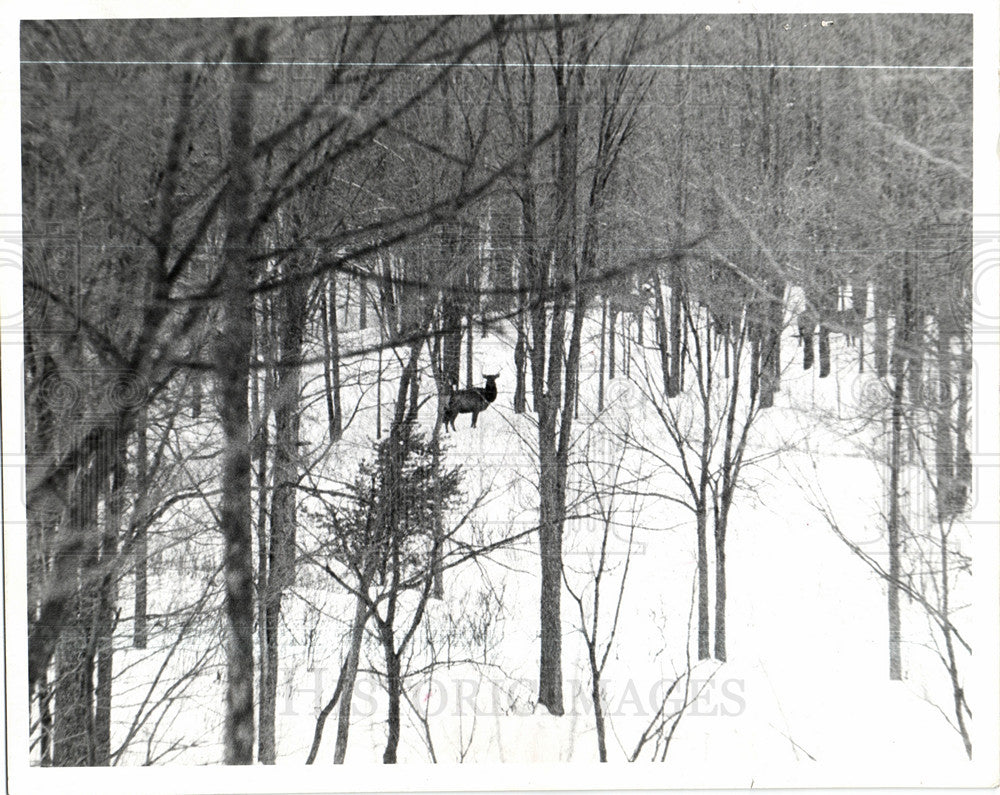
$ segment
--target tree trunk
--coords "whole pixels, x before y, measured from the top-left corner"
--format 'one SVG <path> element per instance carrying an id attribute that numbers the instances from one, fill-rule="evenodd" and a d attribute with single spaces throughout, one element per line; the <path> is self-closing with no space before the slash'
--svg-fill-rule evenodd
<path id="1" fill-rule="evenodd" d="M 226 222 L 221 289 L 224 321 L 217 348 L 217 364 L 220 416 L 224 440 L 219 518 L 224 544 L 225 607 L 227 634 L 227 686 L 224 743 L 226 764 L 252 764 L 254 747 L 253 658 L 254 593 L 252 557 L 250 435 L 248 412 L 248 384 L 254 320 L 252 294 L 254 271 L 250 256 L 250 198 L 253 194 L 252 154 L 254 117 L 254 83 L 261 61 L 266 59 L 263 30 L 259 29 L 252 46 L 245 32 L 234 33 L 233 72 L 230 114 L 230 181 L 226 198 Z"/>
<path id="2" fill-rule="evenodd" d="M 470 303 L 466 315 L 466 372 L 467 376 L 466 383 L 466 388 L 470 389 L 474 386 L 473 351 L 474 325 L 474 318 Z"/>
<path id="3" fill-rule="evenodd" d="M 294 282 L 285 288 L 283 310 L 278 317 L 280 328 L 279 360 L 276 366 L 275 439 L 269 546 L 266 588 L 263 593 L 267 675 L 263 682 L 260 697 L 259 743 L 258 748 L 259 761 L 265 764 L 274 764 L 276 756 L 275 731 L 275 711 L 279 656 L 279 629 L 283 591 L 295 582 L 296 495 L 299 476 L 299 461 L 300 375 L 306 304 L 306 294 L 302 282 Z"/>
<path id="4" fill-rule="evenodd" d="M 365 626 L 368 616 L 368 608 L 363 599 L 357 597 L 355 614 L 352 625 L 350 646 L 345 664 L 344 683 L 340 698 L 337 733 L 335 745 L 334 764 L 343 764 L 345 760 L 350 726 L 350 719 L 353 695 Z M 367 592 L 367 581 L 359 585 L 359 590 Z"/>
<path id="5" fill-rule="evenodd" d="M 902 401 L 904 386 L 902 373 L 895 374 L 892 401 L 890 448 L 889 513 L 888 524 L 889 577 L 887 582 L 888 594 L 889 664 L 889 676 L 891 680 L 902 680 L 901 668 L 899 591 L 900 561 L 900 509 L 899 502 L 902 431 Z M 894 352 L 893 357 L 897 358 L 898 354 Z"/>
<path id="6" fill-rule="evenodd" d="M 950 325 L 944 318 L 946 314 L 939 312 L 937 347 L 938 390 L 935 423 L 935 451 L 936 499 L 939 522 L 945 522 L 955 515 L 952 501 L 954 477 L 954 448 L 951 437 L 956 427 L 952 424 L 953 401 L 952 392 L 952 335 Z"/>
<path id="7" fill-rule="evenodd" d="M 605 377 L 606 339 L 607 320 L 608 310 L 608 300 L 605 296 L 602 300 L 601 326 L 600 331 L 599 362 L 599 374 L 597 404 L 597 408 L 599 413 L 604 410 Z"/>
<path id="8" fill-rule="evenodd" d="M 824 378 L 828 377 L 831 371 L 830 348 L 830 332 L 826 325 L 821 323 L 818 334 L 819 340 L 818 346 L 819 368 L 819 377 Z"/>
<path id="9" fill-rule="evenodd" d="M 147 613 L 148 575 L 148 523 L 144 517 L 140 515 L 136 524 L 133 558 L 135 577 L 133 639 L 133 646 L 138 649 L 146 649 L 148 641 Z M 147 411 L 141 407 L 137 414 L 136 491 L 140 495 L 136 502 L 137 514 L 144 503 L 143 496 L 149 488 L 147 439 Z"/>
<path id="10" fill-rule="evenodd" d="M 726 521 L 724 517 L 718 517 L 715 524 L 715 548 L 716 562 L 714 650 L 714 658 L 722 663 L 727 660 L 726 643 L 726 576 L 725 559 Z"/>
<path id="11" fill-rule="evenodd" d="M 671 368 L 667 386 L 667 398 L 675 397 L 680 393 L 682 386 L 682 369 L 683 365 L 681 353 L 682 345 L 682 288 L 679 270 L 680 263 L 671 263 L 669 275 L 670 299 L 670 348 L 669 361 Z"/>
<path id="12" fill-rule="evenodd" d="M 526 370 L 527 338 L 524 325 L 524 316 L 523 303 L 519 292 L 518 301 L 520 306 L 517 317 L 516 341 L 514 351 L 515 374 L 514 407 L 515 413 L 521 414 L 526 411 Z"/>
<path id="13" fill-rule="evenodd" d="M 874 361 L 877 377 L 886 378 L 888 371 L 888 334 L 887 287 L 876 280 L 874 287 L 874 316 L 875 324 L 874 347 Z"/>
<path id="14" fill-rule="evenodd" d="M 868 292 L 869 292 L 868 284 L 865 278 L 861 278 L 852 282 L 852 308 L 859 323 L 861 331 L 858 338 L 859 350 L 859 373 L 864 373 L 864 323 L 867 317 Z"/>
<path id="15" fill-rule="evenodd" d="M 912 305 L 911 310 L 910 327 L 908 331 L 909 344 L 907 354 L 907 368 L 909 397 L 908 404 L 916 409 L 924 404 L 923 395 L 923 370 L 925 335 L 925 313 L 921 295 L 919 294 L 918 269 L 913 267 L 913 282 L 910 287 Z"/>
<path id="16" fill-rule="evenodd" d="M 803 370 L 808 370 L 812 368 L 815 360 L 814 328 L 803 324 L 800 328 L 801 343 L 803 347 Z"/>
<path id="17" fill-rule="evenodd" d="M 336 273 L 329 276 L 329 299 L 326 285 L 320 284 L 320 308 L 324 353 L 324 383 L 329 435 L 331 441 L 338 441 L 342 435 L 342 420 L 339 360 L 339 334 L 336 313 Z M 334 309 L 330 312 L 331 301 Z"/>
<path id="18" fill-rule="evenodd" d="M 774 393 L 780 389 L 781 358 L 780 354 L 781 332 L 783 323 L 784 283 L 775 283 L 770 285 L 770 294 L 763 309 L 764 315 L 761 319 L 763 329 L 762 340 L 761 387 L 759 405 L 761 409 L 770 408 L 774 403 Z"/>
<path id="19" fill-rule="evenodd" d="M 359 281 L 358 298 L 358 327 L 362 330 L 366 329 L 368 325 L 367 316 L 368 290 L 366 282 L 363 279 Z"/>
<path id="20" fill-rule="evenodd" d="M 621 337 L 622 359 L 622 370 L 626 379 L 630 378 L 631 349 L 631 336 L 629 333 L 629 314 L 625 312 L 621 313 L 622 322 Z"/>
<path id="21" fill-rule="evenodd" d="M 654 321 L 656 325 L 656 339 L 660 357 L 661 370 L 665 395 L 669 394 L 670 386 L 670 361 L 668 343 L 668 337 L 661 279 L 658 271 L 654 277 L 655 294 L 654 299 L 656 303 L 654 315 Z"/>
<path id="22" fill-rule="evenodd" d="M 95 765 L 106 766 L 110 765 L 111 747 L 111 719 L 113 664 L 113 639 L 118 591 L 118 541 L 122 496 L 126 474 L 127 437 L 123 434 L 121 438 L 115 440 L 113 452 L 112 475 L 107 483 L 105 494 L 104 532 L 101 541 L 101 559 L 105 572 L 100 587 L 96 629 L 97 651 L 97 681 L 95 695 Z"/>
<path id="23" fill-rule="evenodd" d="M 274 361 L 271 352 L 272 328 L 269 296 L 262 296 L 260 302 L 260 323 L 254 330 L 253 357 L 265 363 L 262 372 L 252 372 L 250 378 L 250 394 L 252 425 L 251 464 L 256 461 L 257 514 L 256 519 L 257 543 L 257 620 L 259 663 L 259 690 L 261 697 L 258 707 L 258 720 L 261 738 L 266 732 L 266 715 L 274 712 L 274 705 L 266 703 L 270 673 L 267 634 L 267 594 L 269 574 L 268 533 L 267 524 L 269 499 L 268 478 L 269 474 L 270 430 L 269 424 L 275 386 Z M 261 748 L 259 736 L 258 757 Z"/>
<path id="24" fill-rule="evenodd" d="M 383 641 L 387 671 L 388 709 L 387 727 L 388 733 L 386 746 L 383 756 L 383 764 L 395 764 L 397 760 L 397 753 L 400 734 L 400 705 L 402 692 L 401 664 L 399 656 L 394 650 L 394 640 L 391 634 Z"/>
<path id="25" fill-rule="evenodd" d="M 711 657 L 710 645 L 709 588 L 708 554 L 707 545 L 707 510 L 704 504 L 698 506 L 696 514 L 697 549 L 698 627 L 698 659 L 703 660 Z"/>
<path id="26" fill-rule="evenodd" d="M 51 697 L 48 681 L 48 672 L 44 672 L 37 685 L 37 693 L 39 708 L 40 754 L 40 763 L 43 768 L 53 765 L 52 747 L 53 735 L 53 721 Z"/>
<path id="27" fill-rule="evenodd" d="M 539 481 L 540 501 L 540 516 L 539 529 L 541 564 L 540 602 L 540 654 L 538 703 L 544 706 L 554 715 L 563 715 L 563 703 L 561 657 L 562 630 L 561 623 L 561 573 L 562 525 L 561 512 L 557 503 L 558 483 L 555 436 L 551 429 L 543 431 L 540 427 L 540 477 Z"/>
<path id="28" fill-rule="evenodd" d="M 94 651 L 90 638 L 95 629 L 97 597 L 93 574 L 98 564 L 97 515 L 97 490 L 100 486 L 84 474 L 78 478 L 75 497 L 66 525 L 60 527 L 60 532 L 80 532 L 85 539 L 77 563 L 75 592 L 70 602 L 68 620 L 57 643 L 54 699 L 53 764 L 57 766 L 91 766 L 95 764 L 94 689 L 93 685 Z"/>
<path id="29" fill-rule="evenodd" d="M 896 308 L 891 364 L 893 381 L 889 459 L 889 501 L 888 534 L 889 578 L 887 583 L 888 595 L 889 676 L 891 680 L 902 680 L 901 657 L 901 623 L 899 603 L 901 510 L 900 505 L 900 485 L 902 461 L 901 447 L 903 442 L 902 427 L 904 416 L 904 399 L 907 361 L 911 340 L 912 308 L 911 284 L 908 271 L 909 263 L 905 261 L 900 301 Z"/>
<path id="30" fill-rule="evenodd" d="M 972 484 L 972 470 L 971 453 L 968 446 L 968 433 L 970 414 L 971 384 L 970 385 L 972 362 L 970 337 L 968 333 L 962 333 L 960 337 L 960 351 L 958 363 L 957 384 L 958 391 L 955 427 L 956 453 L 953 509 L 958 513 L 964 510 L 967 506 Z"/>
<path id="31" fill-rule="evenodd" d="M 595 724 L 598 746 L 599 762 L 607 763 L 606 736 L 606 730 L 600 686 L 600 669 L 598 665 L 595 646 L 596 638 L 587 642 L 589 662 L 591 671 L 591 696 L 594 709 Z"/>
<path id="32" fill-rule="evenodd" d="M 613 380 L 616 375 L 616 325 L 617 313 L 612 306 L 609 307 L 608 328 L 608 379 Z"/>

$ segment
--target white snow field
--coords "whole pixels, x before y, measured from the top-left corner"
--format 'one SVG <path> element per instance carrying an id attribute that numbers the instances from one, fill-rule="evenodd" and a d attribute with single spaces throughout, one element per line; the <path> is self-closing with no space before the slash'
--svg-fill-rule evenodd
<path id="1" fill-rule="evenodd" d="M 651 781 L 660 786 L 910 785 L 979 782 L 988 768 L 968 761 L 953 721 L 950 685 L 921 607 L 903 600 L 903 682 L 889 680 L 885 584 L 834 533 L 816 504 L 823 500 L 847 537 L 876 559 L 885 554 L 883 472 L 865 451 L 878 443 L 855 419 L 871 374 L 858 375 L 856 353 L 838 336 L 833 341 L 834 371 L 826 380 L 803 368 L 791 330 L 783 338 L 784 375 L 774 408 L 763 411 L 751 435 L 749 457 L 778 452 L 746 470 L 731 516 L 728 540 L 728 662 L 696 661 L 693 616 L 695 539 L 693 514 L 664 497 L 620 497 L 609 543 L 598 636 L 606 642 L 631 535 L 632 546 L 618 627 L 602 679 L 609 760 L 616 767 L 628 759 L 661 704 L 664 691 L 690 664 L 689 704 Z M 444 601 L 432 601 L 407 661 L 399 763 L 589 763 L 598 760 L 590 680 L 577 608 L 564 587 L 562 601 L 565 716 L 554 717 L 537 708 L 539 560 L 535 535 L 446 571 Z M 180 643 L 177 626 L 151 626 L 150 651 L 133 650 L 127 608 L 119 625 L 113 747 L 135 732 L 119 764 L 215 765 L 221 757 L 224 682 L 221 601 L 215 590 Z M 538 510 L 533 416 L 514 414 L 512 340 L 501 328 L 475 340 L 476 373 L 501 371 L 498 399 L 472 430 L 464 414 L 447 440 L 447 462 L 463 466 L 466 499 L 489 492 L 462 535 L 497 539 L 532 527 Z M 317 713 L 333 692 L 345 651 L 355 600 L 304 556 L 293 591 L 284 598 L 277 718 L 279 765 L 302 767 L 312 742 Z M 153 615 L 199 600 L 220 558 L 205 505 L 190 504 L 170 520 L 202 526 L 189 545 L 161 551 L 149 594 L 174 601 L 150 606 Z M 616 460 L 615 431 L 628 425 L 656 441 L 658 421 L 645 399 L 621 377 L 607 385 L 607 409 L 595 418 L 597 373 L 582 373 L 576 461 L 590 443 L 590 461 Z M 344 366 L 344 406 L 361 408 L 342 439 L 324 455 L 307 485 L 320 489 L 350 480 L 361 457 L 370 456 L 375 424 L 374 389 L 359 390 L 357 377 L 374 369 L 373 354 Z M 386 702 L 379 645 L 369 636 L 363 651 L 353 704 L 347 766 L 380 765 L 386 738 Z M 563 534 L 568 583 L 583 594 L 601 545 L 600 525 L 570 518 Z M 306 398 L 302 435 L 310 454 L 326 445 L 320 370 L 303 379 Z M 652 472 L 647 491 L 683 496 L 677 478 L 631 451 L 617 474 Z M 976 622 L 973 606 L 954 616 L 974 651 L 996 641 L 993 629 Z M 975 705 L 991 686 L 964 652 L 960 657 L 970 702 Z M 972 743 L 989 760 L 993 719 L 988 710 L 973 717 Z M 322 533 L 301 499 L 298 544 L 306 552 Z M 387 351 L 382 424 L 387 424 L 400 365 Z M 421 423 L 430 433 L 436 404 L 423 355 Z M 337 710 L 327 721 L 315 768 L 332 764 Z M 975 569 L 957 579 L 952 605 L 971 603 Z M 976 525 L 952 531 L 974 554 Z M 136 713 L 166 697 L 171 696 L 134 729 Z M 637 757 L 642 764 L 662 757 L 650 742 Z M 343 334 L 344 349 L 361 344 L 361 332 Z M 130 606 L 131 579 L 125 579 L 119 604 Z M 640 372 L 639 349 L 633 344 L 632 374 Z M 600 476 L 613 479 L 615 466 L 598 466 Z M 596 346 L 594 323 L 587 322 L 588 345 Z M 585 469 L 577 466 L 570 479 L 580 485 Z M 910 502 L 932 499 L 915 487 Z"/>

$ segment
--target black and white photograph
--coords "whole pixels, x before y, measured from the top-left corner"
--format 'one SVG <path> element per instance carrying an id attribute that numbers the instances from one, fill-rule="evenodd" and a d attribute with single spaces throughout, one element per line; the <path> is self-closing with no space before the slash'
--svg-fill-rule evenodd
<path id="1" fill-rule="evenodd" d="M 317 792 L 869 787 L 995 787 L 1000 785 L 1000 386 L 1000 183 L 997 179 L 997 7 L 752 10 L 570 8 L 556 13 L 381 11 L 364 5 L 201 12 L 190 5 L 123 6 L 21 6 L 4 24 L 4 202 L 0 209 L 6 761 L 9 792 Z"/>

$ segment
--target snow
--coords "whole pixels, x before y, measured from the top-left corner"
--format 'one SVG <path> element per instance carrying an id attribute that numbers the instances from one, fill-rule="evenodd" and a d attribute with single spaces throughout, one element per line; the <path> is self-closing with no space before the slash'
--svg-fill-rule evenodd
<path id="1" fill-rule="evenodd" d="M 750 442 L 755 451 L 781 448 L 780 454 L 746 471 L 746 488 L 738 494 L 727 539 L 729 663 L 692 663 L 691 693 L 701 693 L 680 721 L 656 782 L 672 786 L 912 785 L 983 780 L 985 767 L 967 762 L 960 738 L 926 694 L 950 716 L 950 690 L 939 660 L 922 646 L 929 638 L 918 609 L 904 604 L 904 682 L 888 682 L 885 586 L 831 530 L 816 506 L 816 487 L 852 540 L 875 557 L 883 554 L 881 472 L 863 452 L 872 430 L 858 433 L 851 414 L 868 383 L 839 339 L 834 342 L 837 370 L 828 380 L 804 371 L 791 334 L 782 342 L 786 369 L 775 407 L 764 412 Z M 536 707 L 538 639 L 538 540 L 533 536 L 480 561 L 446 571 L 446 601 L 431 602 L 410 663 L 414 669 L 428 662 L 424 632 L 433 632 L 438 658 L 434 671 L 406 678 L 399 762 L 420 765 L 435 761 L 509 766 L 596 762 L 597 745 L 586 655 L 574 603 L 564 589 L 562 600 L 566 716 L 555 717 Z M 626 761 L 659 706 L 663 691 L 687 666 L 695 566 L 693 517 L 677 504 L 647 498 L 640 504 L 618 632 L 602 680 L 607 713 L 607 748 L 611 762 Z M 468 496 L 490 490 L 471 527 L 494 537 L 534 526 L 537 482 L 532 418 L 514 415 L 511 335 L 476 333 L 476 371 L 501 371 L 498 399 L 472 430 L 463 416 L 447 440 L 447 462 L 463 465 Z M 277 718 L 279 766 L 301 766 L 312 742 L 316 713 L 333 692 L 346 646 L 354 600 L 316 567 L 302 562 L 296 586 L 284 601 Z M 120 764 L 135 766 L 181 742 L 161 763 L 210 766 L 220 760 L 225 675 L 219 594 L 214 592 L 168 662 L 154 691 L 159 696 L 187 670 L 201 666 L 178 697 L 141 726 Z M 371 355 L 344 366 L 344 410 L 360 401 L 360 411 L 340 442 L 324 457 L 325 406 L 314 400 L 303 414 L 303 437 L 317 463 L 309 483 L 319 489 L 348 481 L 374 439 L 374 390 L 351 385 L 374 364 Z M 118 643 L 113 746 L 121 741 L 178 632 L 152 626 L 149 652 L 130 648 L 131 623 L 123 616 Z M 379 765 L 385 740 L 386 697 L 375 669 L 382 667 L 379 646 L 370 639 L 364 649 L 354 700 L 347 763 L 365 769 Z M 150 576 L 151 614 L 199 599 L 209 574 L 180 560 Z M 655 421 L 634 389 L 618 378 L 607 385 L 608 407 L 601 420 L 610 430 L 579 437 L 615 454 L 612 431 L 627 422 L 650 429 Z M 571 519 L 565 530 L 567 577 L 582 590 L 600 545 L 599 526 Z M 628 546 L 628 532 L 618 527 L 610 540 L 598 638 L 605 641 Z M 583 434 L 596 384 L 596 373 L 584 373 L 578 433 Z M 387 424 L 399 366 L 388 352 L 382 423 Z M 337 711 L 328 718 L 316 768 L 332 762 Z M 312 543 L 318 530 L 300 515 L 299 543 Z M 662 473 L 655 482 L 657 491 L 678 492 L 679 484 Z M 420 422 L 429 432 L 434 401 L 423 408 Z M 318 369 L 302 380 L 310 390 L 322 383 Z M 433 381 L 422 373 L 422 395 L 433 394 Z M 208 566 L 213 558 L 211 542 L 198 552 Z M 125 581 L 119 600 L 129 606 L 131 582 Z M 360 344 L 359 334 L 344 333 L 342 345 Z M 615 785 L 626 785 L 633 773 L 620 773 Z M 649 744 L 638 757 L 647 763 L 654 748 Z M 414 708 L 427 714 L 426 731 Z M 633 456 L 627 467 L 645 465 Z"/>

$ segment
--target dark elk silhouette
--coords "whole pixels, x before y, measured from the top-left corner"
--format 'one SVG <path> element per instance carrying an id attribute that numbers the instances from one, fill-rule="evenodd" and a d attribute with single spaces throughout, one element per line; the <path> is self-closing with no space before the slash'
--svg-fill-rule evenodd
<path id="1" fill-rule="evenodd" d="M 456 430 L 454 423 L 459 414 L 472 413 L 472 427 L 476 427 L 479 413 L 485 410 L 497 397 L 496 379 L 500 377 L 499 373 L 492 375 L 482 375 L 486 382 L 485 387 L 457 390 L 457 384 L 450 380 L 451 392 L 444 413 L 444 423 L 446 430 Z"/>

